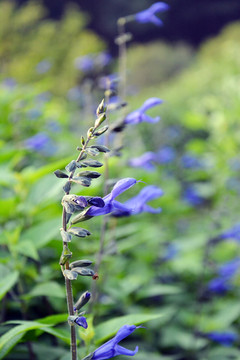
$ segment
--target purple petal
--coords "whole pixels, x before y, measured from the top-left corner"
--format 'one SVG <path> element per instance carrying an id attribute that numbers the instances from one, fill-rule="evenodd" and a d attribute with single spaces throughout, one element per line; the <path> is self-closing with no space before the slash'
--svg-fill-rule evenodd
<path id="1" fill-rule="evenodd" d="M 77 317 L 75 321 L 76 324 L 83 327 L 84 329 L 88 328 L 88 326 L 87 321 L 85 317 L 81 316 L 82 317 Z"/>
<path id="2" fill-rule="evenodd" d="M 160 117 L 159 116 L 154 118 L 149 116 L 150 115 L 144 114 L 142 116 L 142 122 L 155 123 L 157 123 L 160 119 Z"/>
<path id="3" fill-rule="evenodd" d="M 159 2 L 155 3 L 148 9 L 152 11 L 152 13 L 155 13 L 168 10 L 169 9 L 169 5 L 163 2 Z"/>
<path id="4" fill-rule="evenodd" d="M 125 325 L 120 328 L 115 336 L 115 343 L 118 343 L 125 338 L 131 334 L 137 327 L 134 325 Z"/>
<path id="5" fill-rule="evenodd" d="M 145 212 L 151 213 L 153 214 L 157 214 L 162 212 L 162 209 L 160 208 L 153 208 L 150 206 L 146 204 L 143 206 L 143 207 L 142 211 Z"/>
<path id="6" fill-rule="evenodd" d="M 158 26 L 162 26 L 163 24 L 162 20 L 160 20 L 157 16 L 153 15 L 151 18 L 151 22 L 155 25 Z"/>
<path id="7" fill-rule="evenodd" d="M 104 200 L 100 197 L 95 197 L 89 200 L 88 201 L 89 204 L 95 206 L 99 208 L 103 208 L 105 204 Z"/>
<path id="8" fill-rule="evenodd" d="M 141 121 L 142 116 L 142 112 L 138 111 L 140 110 L 135 110 L 137 111 L 134 111 L 127 115 L 125 119 L 124 118 L 124 123 L 127 124 L 136 124 L 141 122 L 142 120 Z"/>
<path id="9" fill-rule="evenodd" d="M 150 98 L 144 102 L 144 103 L 141 107 L 140 109 L 144 112 L 153 107 L 159 105 L 163 103 L 163 100 L 159 99 L 161 98 L 152 97 L 154 98 Z"/>
<path id="10" fill-rule="evenodd" d="M 114 186 L 111 192 L 110 199 L 111 200 L 115 199 L 118 196 L 122 193 L 124 192 L 130 188 L 137 183 L 136 179 L 132 178 L 125 178 L 120 180 L 119 180 Z"/>
<path id="11" fill-rule="evenodd" d="M 138 346 L 136 346 L 135 350 L 130 350 L 123 347 L 119 345 L 116 346 L 116 347 L 114 356 L 121 355 L 134 356 L 138 351 Z"/>
<path id="12" fill-rule="evenodd" d="M 84 208 L 88 205 L 87 200 L 86 201 L 85 197 L 81 196 L 79 196 L 73 201 L 78 205 L 79 205 Z"/>
<path id="13" fill-rule="evenodd" d="M 113 205 L 110 202 L 108 203 L 105 202 L 105 206 L 102 208 L 97 207 L 95 206 L 91 206 L 86 213 L 86 216 L 97 216 L 109 214 L 113 209 Z"/>
<path id="14" fill-rule="evenodd" d="M 154 163 L 153 165 L 152 162 L 157 161 L 157 157 L 155 153 L 151 152 L 147 152 L 142 155 L 142 156 L 135 158 L 134 158 L 129 161 L 129 165 L 133 167 L 141 167 L 147 170 L 147 171 L 151 171 L 155 169 Z"/>

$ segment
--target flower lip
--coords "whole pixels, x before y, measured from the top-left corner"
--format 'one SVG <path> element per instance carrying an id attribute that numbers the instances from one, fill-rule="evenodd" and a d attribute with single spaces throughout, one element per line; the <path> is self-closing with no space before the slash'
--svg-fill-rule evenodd
<path id="1" fill-rule="evenodd" d="M 147 9 L 140 12 L 134 15 L 136 21 L 140 23 L 146 23 L 151 22 L 156 25 L 159 26 L 160 26 L 164 23 L 154 14 L 165 11 L 169 9 L 169 5 L 163 2 L 158 2 L 154 4 Z"/>
<path id="2" fill-rule="evenodd" d="M 79 316 L 81 317 L 77 317 L 74 322 L 78 325 L 83 327 L 85 329 L 89 328 L 88 327 L 87 321 L 85 317 L 83 316 Z"/>

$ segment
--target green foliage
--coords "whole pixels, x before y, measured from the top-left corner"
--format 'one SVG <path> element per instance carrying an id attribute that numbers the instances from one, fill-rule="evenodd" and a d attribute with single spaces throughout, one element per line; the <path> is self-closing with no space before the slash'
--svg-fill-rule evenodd
<path id="1" fill-rule="evenodd" d="M 28 3 L 16 9 L 14 2 L 2 1 L 0 5 L 0 56 L 1 72 L 6 77 L 11 77 L 21 83 L 36 83 L 42 90 L 47 89 L 55 93 L 62 94 L 77 84 L 78 78 L 82 78 L 82 74 L 74 67 L 74 60 L 78 57 L 91 53 L 97 53 L 103 49 L 103 43 L 97 36 L 90 31 L 85 29 L 86 24 L 86 20 L 82 13 L 74 7 L 69 7 L 64 18 L 60 21 L 49 20 L 45 18 L 44 9 L 37 1 Z M 48 61 L 50 69 L 45 72 L 44 70 L 38 72 L 37 68 L 42 61 Z"/>
<path id="2" fill-rule="evenodd" d="M 140 330 L 130 347 L 139 342 L 142 352 L 135 356 L 141 359 L 204 359 L 239 358 L 238 344 L 227 349 L 199 335 L 200 332 L 239 330 L 239 273 L 235 279 L 233 290 L 221 297 L 206 293 L 207 282 L 216 277 L 217 266 L 239 254 L 239 244 L 231 242 L 218 244 L 210 247 L 208 241 L 239 220 L 239 169 L 235 167 L 239 145 L 239 89 L 238 80 L 239 58 L 237 54 L 240 25 L 235 24 L 217 38 L 206 43 L 187 70 L 162 85 L 143 89 L 136 100 L 129 98 L 129 111 L 137 108 L 152 94 L 166 100 L 161 110 L 162 121 L 155 126 L 141 124 L 126 131 L 128 148 L 122 159 L 110 158 L 111 177 L 132 177 L 162 187 L 165 193 L 162 198 L 153 202 L 153 207 L 161 206 L 163 210 L 160 215 L 142 214 L 119 220 L 111 219 L 106 238 L 105 251 L 97 285 L 100 291 L 100 301 L 94 310 L 94 318 L 86 337 L 80 332 L 81 344 L 85 342 L 90 351 L 117 332 L 119 326 L 127 322 L 146 326 L 146 330 Z M 3 120 L 0 124 L 1 148 L 0 168 L 1 172 L 0 226 L 1 315 L 3 320 L 18 319 L 1 325 L 0 359 L 29 358 L 26 345 L 30 340 L 39 359 L 62 359 L 69 357 L 66 351 L 69 339 L 66 321 L 66 304 L 64 300 L 64 286 L 58 263 L 62 248 L 59 232 L 61 225 L 61 212 L 60 199 L 65 179 L 57 179 L 52 173 L 57 169 L 63 170 L 72 158 L 74 147 L 80 146 L 80 135 L 84 132 L 88 119 L 73 104 L 55 96 L 39 104 L 39 85 L 17 86 L 13 90 L 2 86 L 0 90 L 0 113 Z M 126 166 L 129 159 L 150 150 L 157 151 L 159 146 L 172 146 L 176 152 L 176 157 L 172 163 L 159 165 L 156 171 L 151 173 Z M 85 241 L 79 239 L 72 241 L 73 254 L 95 261 L 99 245 L 99 232 L 101 221 L 100 217 L 87 222 L 86 228 L 94 234 Z M 54 152 L 44 153 L 26 148 L 25 140 L 43 131 L 52 139 L 56 148 Z M 204 202 L 199 207 L 182 200 L 183 189 L 188 184 L 195 184 Z M 183 168 L 181 160 L 183 155 L 190 152 L 205 164 L 199 168 Z M 95 180 L 96 187 L 79 191 L 79 187 L 73 187 L 74 193 L 92 196 L 101 194 L 103 182 L 100 178 Z M 138 193 L 146 184 L 139 183 L 122 196 L 123 201 Z M 74 299 L 86 289 L 88 281 L 74 283 Z M 49 119 L 60 125 L 60 132 L 49 130 Z M 29 109 L 41 109 L 41 114 L 33 119 L 29 114 Z M 176 251 L 171 258 L 168 254 L 168 245 L 175 245 Z M 50 73 L 46 77 L 46 83 L 57 84 Z M 22 76 L 24 81 L 39 82 L 33 77 Z M 58 346 L 52 344 L 52 335 L 58 338 Z M 12 7 L 5 2 L 6 11 L 12 12 Z M 28 21 L 38 22 L 38 18 L 29 16 Z M 37 9 L 36 4 L 26 9 Z M 47 24 L 40 22 L 39 29 Z M 83 358 L 86 350 L 80 350 Z M 18 43 L 20 57 L 22 49 Z M 153 44 L 153 55 L 156 50 Z"/>

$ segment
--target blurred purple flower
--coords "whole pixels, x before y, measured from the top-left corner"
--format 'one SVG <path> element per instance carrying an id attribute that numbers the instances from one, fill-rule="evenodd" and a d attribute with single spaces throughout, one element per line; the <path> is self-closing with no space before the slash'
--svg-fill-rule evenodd
<path id="1" fill-rule="evenodd" d="M 227 238 L 233 239 L 239 241 L 240 241 L 240 224 L 237 224 L 235 225 L 231 228 L 228 230 L 227 230 L 221 234 L 220 235 L 219 237 L 222 239 L 229 239 Z"/>
<path id="2" fill-rule="evenodd" d="M 179 250 L 178 246 L 174 243 L 170 243 L 166 245 L 165 252 L 162 258 L 162 260 L 167 261 L 168 261 L 176 257 L 176 256 L 179 252 Z"/>
<path id="3" fill-rule="evenodd" d="M 131 334 L 136 329 L 140 327 L 141 326 L 129 325 L 125 325 L 123 326 L 122 326 L 114 337 L 94 351 L 91 360 L 104 360 L 112 358 L 118 355 L 134 356 L 138 351 L 138 346 L 133 350 L 129 350 L 117 344 L 119 343 L 119 342 Z"/>
<path id="4" fill-rule="evenodd" d="M 45 155 L 49 155 L 53 153 L 56 149 L 52 141 L 47 134 L 42 132 L 43 133 L 39 133 L 29 138 L 24 141 L 24 144 L 26 148 L 37 152 L 42 153 Z"/>
<path id="5" fill-rule="evenodd" d="M 57 133 L 61 131 L 62 130 L 60 125 L 58 121 L 54 120 L 50 120 L 46 125 L 47 129 L 53 133 Z"/>
<path id="6" fill-rule="evenodd" d="M 134 111 L 127 115 L 123 122 L 126 124 L 137 124 L 143 122 L 155 123 L 159 121 L 160 119 L 160 117 L 153 118 L 146 114 L 145 113 L 147 110 L 158 105 L 162 104 L 163 100 L 162 100 L 158 98 L 149 98 L 149 99 L 145 101 L 143 105 L 137 110 Z"/>
<path id="7" fill-rule="evenodd" d="M 155 153 L 149 151 L 145 153 L 139 157 L 133 158 L 129 161 L 129 165 L 133 167 L 139 167 L 144 169 L 148 171 L 152 171 L 155 170 L 155 165 L 152 163 L 157 161 L 157 157 Z"/>
<path id="8" fill-rule="evenodd" d="M 37 73 L 39 74 L 43 74 L 47 72 L 51 69 L 52 65 L 50 61 L 45 59 L 45 60 L 40 61 L 37 65 L 36 68 Z"/>
<path id="9" fill-rule="evenodd" d="M 157 158 L 157 162 L 160 164 L 165 164 L 169 163 L 173 161 L 176 155 L 175 151 L 172 147 L 168 146 L 164 146 L 158 150 L 156 154 Z"/>
<path id="10" fill-rule="evenodd" d="M 83 93 L 80 87 L 79 86 L 75 86 L 75 87 L 69 89 L 67 93 L 67 96 L 68 100 L 73 101 L 79 102 L 83 102 Z"/>
<path id="11" fill-rule="evenodd" d="M 87 55 L 85 56 L 76 58 L 74 62 L 75 68 L 76 68 L 81 71 L 86 73 L 91 72 L 94 68 L 94 60 L 92 56 Z"/>
<path id="12" fill-rule="evenodd" d="M 109 75 L 100 77 L 98 81 L 98 84 L 101 89 L 108 90 L 106 89 L 116 90 L 118 85 L 119 77 L 117 73 L 114 73 Z"/>
<path id="13" fill-rule="evenodd" d="M 170 8 L 169 7 L 166 3 L 162 2 L 156 2 L 156 3 L 150 6 L 149 8 L 134 15 L 135 16 L 135 20 L 140 23 L 146 23 L 150 22 L 158 26 L 160 26 L 164 23 L 156 16 L 156 13 L 162 12 L 167 10 Z"/>
<path id="14" fill-rule="evenodd" d="M 212 332 L 206 333 L 206 336 L 210 339 L 224 346 L 228 347 L 230 346 L 236 341 L 238 337 L 236 333 L 232 332 L 217 332 L 216 331 Z"/>
<path id="15" fill-rule="evenodd" d="M 232 287 L 232 282 L 233 278 L 240 268 L 240 258 L 238 257 L 237 257 L 232 260 L 225 263 L 218 268 L 218 277 L 211 280 L 208 284 L 208 290 L 215 293 L 219 294 L 223 294 L 230 290 Z"/>
<path id="16" fill-rule="evenodd" d="M 90 217 L 104 215 L 110 213 L 115 210 L 119 209 L 123 211 L 128 210 L 124 205 L 114 199 L 119 195 L 127 190 L 131 187 L 136 184 L 137 181 L 133 178 L 126 178 L 118 181 L 114 186 L 111 192 L 103 198 L 105 205 L 101 208 L 95 206 L 91 206 L 88 210 L 85 215 Z"/>
<path id="17" fill-rule="evenodd" d="M 211 292 L 216 294 L 223 295 L 231 289 L 232 287 L 229 283 L 229 279 L 225 277 L 219 277 L 215 278 L 208 282 L 207 289 Z"/>
<path id="18" fill-rule="evenodd" d="M 85 317 L 83 316 L 79 316 L 81 317 L 77 317 L 75 320 L 75 323 L 79 326 L 81 326 L 85 329 L 89 328 L 88 327 L 87 321 Z"/>
<path id="19" fill-rule="evenodd" d="M 204 198 L 200 196 L 198 192 L 194 186 L 192 185 L 190 185 L 184 190 L 183 195 L 183 200 L 189 204 L 190 205 L 194 206 L 198 206 L 202 204 L 204 200 Z"/>
<path id="20" fill-rule="evenodd" d="M 33 108 L 31 110 L 30 108 L 27 112 L 27 115 L 29 119 L 34 120 L 38 118 L 43 115 L 43 111 L 41 109 L 37 108 Z"/>
<path id="21" fill-rule="evenodd" d="M 126 209 L 118 209 L 113 212 L 112 215 L 118 217 L 134 215 L 144 212 L 154 213 L 159 213 L 161 212 L 161 208 L 156 209 L 146 204 L 147 202 L 155 199 L 163 195 L 163 191 L 159 188 L 157 186 L 152 185 L 148 186 L 147 186 L 140 191 L 139 194 L 126 201 L 123 205 Z"/>
<path id="22" fill-rule="evenodd" d="M 103 52 L 99 53 L 96 57 L 95 62 L 96 60 L 96 65 L 103 67 L 107 66 L 111 61 L 112 60 L 112 56 L 107 52 Z"/>
<path id="23" fill-rule="evenodd" d="M 16 87 L 17 83 L 15 79 L 13 78 L 5 78 L 2 82 L 3 86 L 7 88 L 12 89 Z"/>
<path id="24" fill-rule="evenodd" d="M 183 155 L 181 159 L 182 166 L 185 168 L 197 168 L 201 167 L 201 163 L 199 159 L 195 156 L 189 153 L 187 153 Z"/>

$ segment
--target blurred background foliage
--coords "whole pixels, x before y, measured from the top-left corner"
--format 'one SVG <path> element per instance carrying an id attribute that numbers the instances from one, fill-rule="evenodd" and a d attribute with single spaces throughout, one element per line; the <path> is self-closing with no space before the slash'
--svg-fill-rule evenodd
<path id="1" fill-rule="evenodd" d="M 205 42 L 198 51 L 183 43 L 171 44 L 155 41 L 144 46 L 133 43 L 129 45 L 128 72 L 128 112 L 139 108 L 146 99 L 153 96 L 164 99 L 164 104 L 149 113 L 162 116 L 158 124 L 141 124 L 127 128 L 124 134 L 125 147 L 120 158 L 110 157 L 111 178 L 135 177 L 147 183 L 160 186 L 166 194 L 151 204 L 164 210 L 160 215 L 143 214 L 121 219 L 111 219 L 105 242 L 105 253 L 97 285 L 100 293 L 99 302 L 93 309 L 93 322 L 86 332 L 79 331 L 81 345 L 80 358 L 109 337 L 124 323 L 148 324 L 128 341 L 129 349 L 140 343 L 140 350 L 135 359 L 195 360 L 214 360 L 239 359 L 239 313 L 239 266 L 227 268 L 229 273 L 224 275 L 221 266 L 239 258 L 239 230 L 232 231 L 231 236 L 219 236 L 239 222 L 240 165 L 238 153 L 240 145 L 240 128 L 239 51 L 240 23 L 234 23 L 225 28 L 219 36 Z M 43 8 L 34 1 L 16 10 L 12 2 L 2 1 L 0 5 L 1 66 L 0 113 L 1 154 L 0 159 L 0 232 L 0 284 L 1 316 L 0 359 L 69 359 L 68 348 L 69 339 L 63 279 L 58 264 L 62 246 L 60 238 L 62 181 L 53 176 L 53 171 L 64 168 L 73 157 L 75 148 L 80 145 L 80 137 L 94 120 L 94 111 L 104 92 L 98 88 L 100 77 L 118 69 L 115 61 L 87 74 L 76 66 L 76 60 L 86 55 L 95 56 L 107 48 L 103 40 L 86 28 L 86 16 L 70 7 L 60 21 L 46 19 Z M 71 248 L 73 253 L 94 260 L 99 247 L 100 218 L 95 218 L 83 225 L 94 234 L 86 241 L 72 241 Z M 153 172 L 128 166 L 130 158 L 141 156 L 146 150 L 162 154 Z M 74 193 L 86 195 L 102 195 L 103 181 L 100 177 L 90 189 L 73 188 Z M 89 280 L 84 279 L 73 285 L 75 298 L 89 287 Z M 122 201 L 134 195 L 145 185 L 140 183 L 123 196 Z M 110 123 L 120 117 L 118 112 L 109 114 Z M 170 148 L 174 156 L 166 158 Z M 215 334 L 222 334 L 221 341 Z"/>

